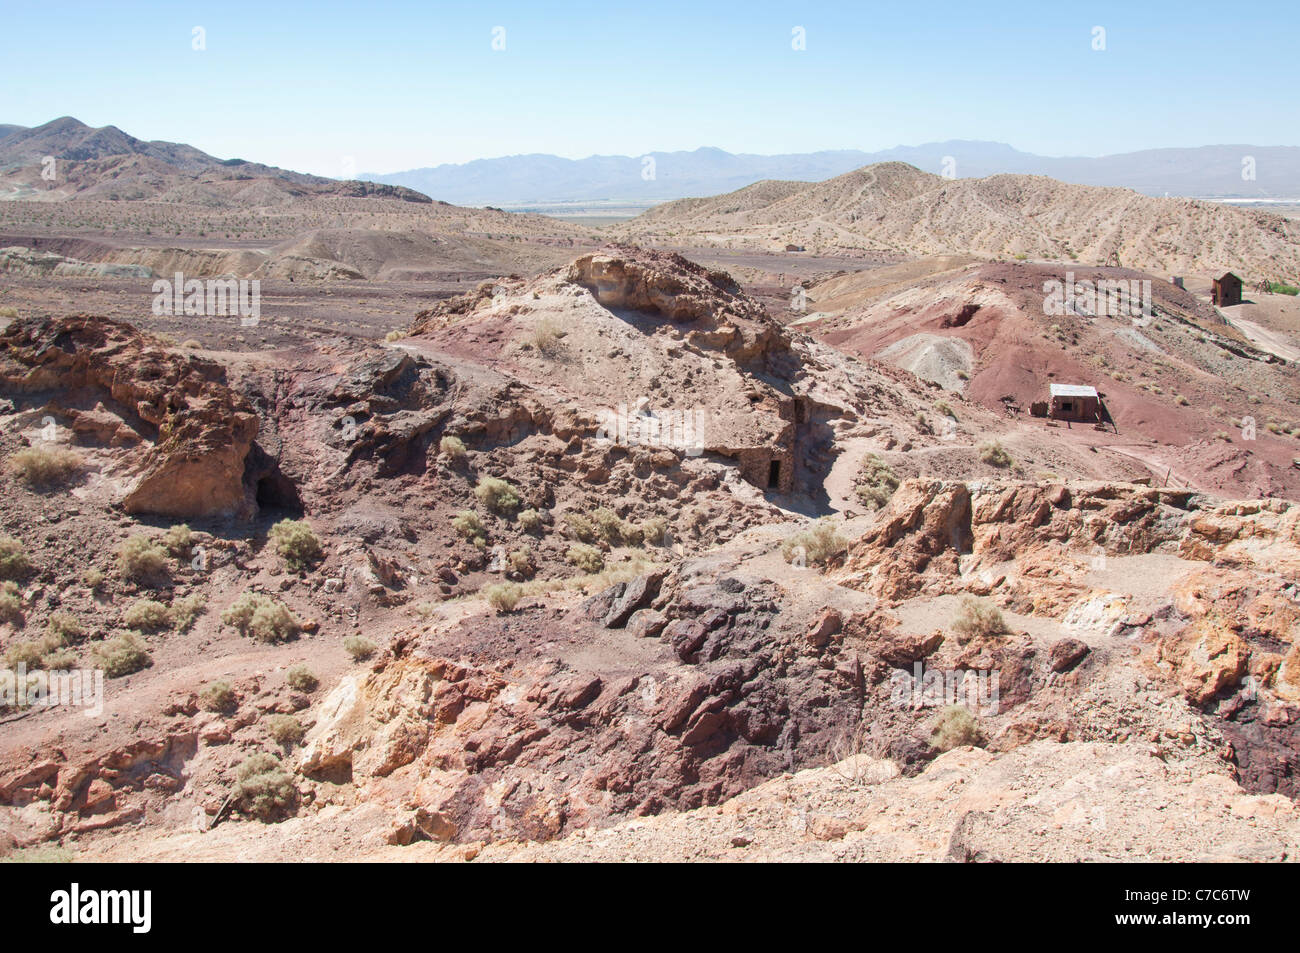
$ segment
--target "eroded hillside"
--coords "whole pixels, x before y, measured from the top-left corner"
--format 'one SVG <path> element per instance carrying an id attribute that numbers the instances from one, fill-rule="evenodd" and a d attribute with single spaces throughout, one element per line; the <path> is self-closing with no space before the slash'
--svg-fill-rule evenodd
<path id="1" fill-rule="evenodd" d="M 14 489 L 0 504 L 0 651 L 38 673 L 95 665 L 107 671 L 103 710 L 10 706 L 0 762 L 4 850 L 56 842 L 84 857 L 355 856 L 469 858 L 684 855 L 1016 859 L 1047 814 L 1070 830 L 1061 857 L 1117 856 L 1146 844 L 1151 811 L 1224 798 L 1192 833 L 1163 842 L 1163 855 L 1271 857 L 1294 849 L 1297 505 L 1153 487 L 1142 463 L 1067 440 L 899 368 L 832 347 L 827 329 L 781 326 L 728 276 L 671 254 L 618 245 L 530 277 L 504 276 L 425 310 L 388 343 L 339 334 L 278 350 L 193 352 L 104 317 L 20 317 L 0 336 L 0 441 Z M 914 807 L 956 776 L 981 793 L 932 811 Z M 947 687 L 972 687 L 972 714 L 954 715 Z M 1121 780 L 1103 792 L 1082 783 L 1086 764 Z M 940 693 L 899 688 L 927 671 Z M 1121 792 L 1141 787 L 1151 808 L 1128 805 Z"/>

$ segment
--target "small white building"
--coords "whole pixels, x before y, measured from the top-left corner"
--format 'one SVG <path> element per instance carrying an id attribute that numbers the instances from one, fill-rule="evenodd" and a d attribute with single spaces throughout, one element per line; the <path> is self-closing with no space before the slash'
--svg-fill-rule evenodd
<path id="1" fill-rule="evenodd" d="M 1095 386 L 1051 383 L 1049 388 L 1051 397 L 1049 416 L 1056 419 L 1085 422 L 1094 422 L 1099 419 L 1100 397 Z"/>

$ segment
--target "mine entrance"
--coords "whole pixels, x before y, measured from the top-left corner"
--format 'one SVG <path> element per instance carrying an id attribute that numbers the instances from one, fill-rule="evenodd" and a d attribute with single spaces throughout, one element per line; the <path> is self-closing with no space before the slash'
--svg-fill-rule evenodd
<path id="1" fill-rule="evenodd" d="M 768 488 L 773 489 L 779 489 L 781 465 L 779 460 L 772 460 L 769 465 Z"/>
<path id="2" fill-rule="evenodd" d="M 302 502 L 294 483 L 277 469 L 260 477 L 255 483 L 255 498 L 259 511 L 270 511 L 281 512 L 300 517 L 303 512 Z"/>

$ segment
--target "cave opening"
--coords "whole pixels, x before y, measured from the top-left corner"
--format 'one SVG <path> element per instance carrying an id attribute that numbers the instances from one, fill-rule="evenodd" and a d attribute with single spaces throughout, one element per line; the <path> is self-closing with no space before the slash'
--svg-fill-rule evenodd
<path id="1" fill-rule="evenodd" d="M 301 500 L 293 482 L 279 472 L 275 471 L 260 478 L 256 481 L 255 498 L 259 511 L 276 511 L 285 512 L 299 518 L 303 512 Z"/>
<path id="2" fill-rule="evenodd" d="M 769 462 L 768 485 L 768 489 L 778 489 L 780 485 L 781 467 L 780 461 L 774 459 Z"/>

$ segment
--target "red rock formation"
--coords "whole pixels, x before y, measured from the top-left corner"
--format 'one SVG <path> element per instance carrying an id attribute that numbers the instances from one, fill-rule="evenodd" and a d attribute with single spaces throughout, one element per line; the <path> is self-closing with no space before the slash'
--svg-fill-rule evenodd
<path id="1" fill-rule="evenodd" d="M 224 370 L 216 363 L 165 349 L 160 343 L 127 324 L 100 317 L 78 316 L 59 319 L 33 319 L 12 322 L 0 337 L 0 386 L 7 393 L 41 402 L 73 407 L 89 393 L 90 408 L 103 401 L 114 409 L 129 429 L 153 441 L 139 466 L 140 475 L 122 501 L 127 511 L 177 517 L 249 516 L 255 507 L 244 487 L 245 462 L 259 427 L 250 403 L 224 385 Z"/>

